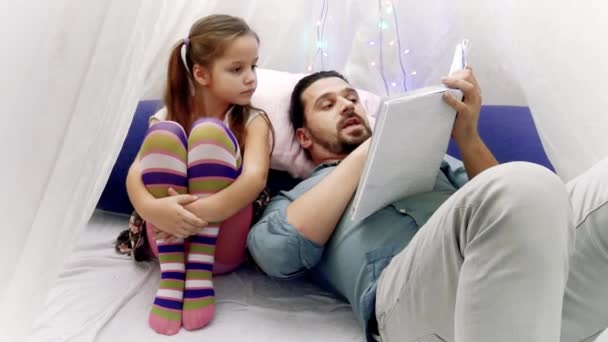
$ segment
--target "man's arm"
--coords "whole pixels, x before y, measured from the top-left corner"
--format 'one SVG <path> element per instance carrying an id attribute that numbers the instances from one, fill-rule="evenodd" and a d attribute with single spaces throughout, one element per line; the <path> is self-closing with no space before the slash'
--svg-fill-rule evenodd
<path id="1" fill-rule="evenodd" d="M 298 186 L 288 193 L 280 193 L 272 198 L 259 221 L 250 229 L 247 242 L 248 250 L 258 266 L 269 276 L 276 279 L 292 279 L 302 276 L 310 269 L 316 266 L 321 259 L 324 251 L 324 246 L 319 245 L 307 239 L 292 225 L 287 222 L 286 215 L 286 209 L 294 200 L 294 193 L 301 193 Z"/>
<path id="2" fill-rule="evenodd" d="M 482 140 L 478 132 L 478 121 L 481 108 L 481 92 L 477 81 L 474 76 L 471 68 L 467 67 L 466 69 L 455 73 L 449 77 L 444 78 L 442 81 L 448 87 L 461 90 L 464 96 L 462 102 L 448 92 L 444 93 L 444 100 L 457 111 L 457 115 L 452 133 L 454 139 L 461 154 L 464 165 L 470 180 L 478 174 L 487 169 L 498 164 L 498 162 Z"/>
<path id="3" fill-rule="evenodd" d="M 368 139 L 347 157 L 328 175 L 324 179 L 303 195 L 289 205 L 286 210 L 288 223 L 295 227 L 299 233 L 309 240 L 319 245 L 324 245 L 332 234 L 343 213 L 356 190 L 367 156 L 370 140 Z"/>
<path id="4" fill-rule="evenodd" d="M 498 165 L 498 163 L 494 156 L 485 144 L 479 135 L 468 140 L 462 141 L 455 141 L 458 147 L 469 179 L 471 179 L 483 171 L 493 166 Z"/>

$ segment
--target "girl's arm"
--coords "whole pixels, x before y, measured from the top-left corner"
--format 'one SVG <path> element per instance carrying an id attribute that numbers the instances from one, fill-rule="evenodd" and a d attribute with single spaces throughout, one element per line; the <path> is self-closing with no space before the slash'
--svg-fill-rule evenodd
<path id="1" fill-rule="evenodd" d="M 141 173 L 140 158 L 138 154 L 128 172 L 126 183 L 127 192 L 130 200 L 135 209 L 141 216 L 145 220 L 151 223 L 160 230 L 178 237 L 187 237 L 197 232 L 207 224 L 195 215 L 184 208 L 184 205 L 191 203 L 197 199 L 197 196 L 187 195 L 176 195 L 158 199 L 148 192 L 142 180 Z"/>
<path id="2" fill-rule="evenodd" d="M 247 127 L 247 131 L 243 163 L 243 169 L 241 174 L 234 182 L 224 189 L 213 195 L 200 199 L 193 203 L 187 205 L 184 207 L 206 222 L 220 222 L 234 215 L 247 205 L 255 201 L 255 200 L 265 187 L 270 164 L 269 127 L 265 120 L 261 116 L 257 116 Z"/>

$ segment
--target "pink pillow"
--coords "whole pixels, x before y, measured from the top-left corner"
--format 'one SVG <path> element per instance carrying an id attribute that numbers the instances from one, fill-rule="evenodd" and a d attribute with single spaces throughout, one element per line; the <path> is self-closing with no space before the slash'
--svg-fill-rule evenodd
<path id="1" fill-rule="evenodd" d="M 314 166 L 306 157 L 305 153 L 295 138 L 288 114 L 291 93 L 297 82 L 307 74 L 297 74 L 266 69 L 258 69 L 258 86 L 252 100 L 253 105 L 267 112 L 273 125 L 276 134 L 273 154 L 271 160 L 271 168 L 289 172 L 293 177 L 304 178 L 311 174 Z M 363 104 L 367 112 L 371 127 L 373 128 L 374 119 L 380 104 L 380 97 L 368 91 L 357 89 Z"/>

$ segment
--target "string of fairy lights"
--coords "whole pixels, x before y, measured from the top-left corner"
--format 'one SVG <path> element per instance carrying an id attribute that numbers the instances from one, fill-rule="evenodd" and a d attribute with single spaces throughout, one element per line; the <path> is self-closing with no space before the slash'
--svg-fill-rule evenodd
<path id="1" fill-rule="evenodd" d="M 325 59 L 328 55 L 327 51 L 328 47 L 327 41 L 325 38 L 325 29 L 327 21 L 327 16 L 329 8 L 328 0 L 323 0 L 321 12 L 319 18 L 316 22 L 315 26 L 316 36 L 316 51 L 312 59 L 312 61 L 307 68 L 308 72 L 312 72 L 314 64 L 318 58 L 320 58 L 321 64 L 321 69 L 325 69 Z"/>
<path id="2" fill-rule="evenodd" d="M 377 71 L 382 81 L 386 94 L 408 90 L 407 84 L 409 77 L 416 77 L 416 71 L 407 72 L 404 61 L 410 53 L 410 48 L 403 48 L 399 27 L 398 11 L 396 9 L 396 4 L 397 0 L 378 0 L 378 14 L 377 25 L 378 31 L 376 36 L 367 42 L 367 47 L 373 49 L 377 58 L 371 58 L 368 63 L 369 67 Z M 329 48 L 325 33 L 329 10 L 329 0 L 322 0 L 321 9 L 319 16 L 315 23 L 316 42 L 315 45 L 316 50 L 309 63 L 305 69 L 309 72 L 313 72 L 318 65 L 321 71 L 325 69 Z M 385 55 L 395 53 L 398 57 L 398 67 L 399 73 L 391 77 L 387 76 L 385 61 Z M 387 36 L 392 36 L 394 39 L 387 39 Z"/>

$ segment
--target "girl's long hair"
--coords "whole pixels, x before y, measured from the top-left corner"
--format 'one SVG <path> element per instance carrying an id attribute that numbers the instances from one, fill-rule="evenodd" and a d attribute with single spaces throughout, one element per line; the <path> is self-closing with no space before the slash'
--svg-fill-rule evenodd
<path id="1" fill-rule="evenodd" d="M 175 44 L 171 52 L 168 67 L 168 75 L 164 98 L 168 113 L 167 119 L 177 122 L 185 129 L 188 134 L 192 124 L 192 115 L 195 103 L 193 95 L 194 79 L 191 72 L 195 63 L 211 69 L 215 59 L 222 56 L 229 44 L 237 38 L 247 35 L 253 35 L 259 43 L 259 36 L 240 18 L 227 15 L 210 15 L 199 20 L 192 25 L 187 40 L 181 40 Z M 272 139 L 272 150 L 274 146 L 274 139 L 275 133 L 267 113 L 250 105 L 243 106 L 234 105 L 231 112 L 229 126 L 243 151 L 246 138 L 246 124 L 251 111 L 258 111 L 270 128 Z M 186 44 L 185 66 L 181 53 L 183 44 Z"/>

